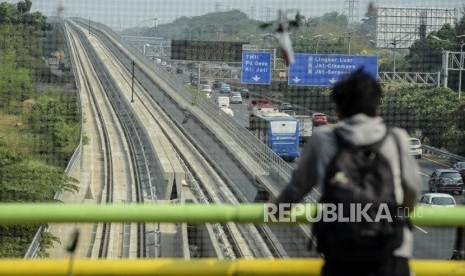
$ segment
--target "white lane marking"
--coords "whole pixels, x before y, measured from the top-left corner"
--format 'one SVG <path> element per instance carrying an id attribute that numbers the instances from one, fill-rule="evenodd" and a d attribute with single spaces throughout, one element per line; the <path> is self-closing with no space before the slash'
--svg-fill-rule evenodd
<path id="1" fill-rule="evenodd" d="M 417 172 L 423 176 L 430 177 L 430 176 L 424 173 L 420 172 Z"/>
<path id="2" fill-rule="evenodd" d="M 424 159 L 437 164 L 447 168 L 449 168 L 449 166 L 447 166 L 447 165 L 436 161 L 425 157 L 422 158 Z"/>
<path id="3" fill-rule="evenodd" d="M 417 226 L 414 227 L 416 228 L 425 234 L 428 234 L 428 232 L 421 228 Z"/>

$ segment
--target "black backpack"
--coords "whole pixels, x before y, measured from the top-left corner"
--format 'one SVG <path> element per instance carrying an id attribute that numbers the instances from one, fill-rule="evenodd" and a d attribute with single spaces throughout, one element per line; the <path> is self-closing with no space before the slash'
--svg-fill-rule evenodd
<path id="1" fill-rule="evenodd" d="M 400 207 L 396 202 L 394 191 L 394 179 L 391 167 L 388 161 L 380 152 L 380 148 L 388 134 L 380 141 L 372 145 L 360 147 L 349 144 L 338 133 L 338 129 L 334 129 L 338 145 L 337 154 L 329 164 L 324 183 L 324 190 L 320 202 L 326 204 L 337 206 L 338 219 L 341 213 L 350 222 L 329 222 L 321 220 L 314 222 L 313 231 L 317 241 L 317 249 L 328 260 L 381 261 L 392 255 L 393 251 L 401 245 L 403 240 L 403 229 L 407 222 L 408 218 L 396 217 Z M 370 204 L 365 213 L 372 221 L 361 215 L 356 215 Z M 394 135 L 399 154 L 400 154 L 398 138 Z M 376 220 L 379 211 L 385 216 L 380 219 Z"/>

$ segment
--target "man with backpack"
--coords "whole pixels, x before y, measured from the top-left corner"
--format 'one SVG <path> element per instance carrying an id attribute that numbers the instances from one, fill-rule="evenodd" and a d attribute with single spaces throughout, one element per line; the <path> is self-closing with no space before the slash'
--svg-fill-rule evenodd
<path id="1" fill-rule="evenodd" d="M 412 256 L 413 240 L 408 214 L 412 212 L 417 199 L 421 182 L 418 165 L 409 152 L 409 141 L 406 132 L 398 128 L 388 129 L 379 115 L 378 109 L 381 102 L 382 92 L 380 85 L 361 68 L 336 84 L 333 89 L 332 96 L 340 122 L 335 127 L 323 126 L 316 129 L 310 142 L 306 147 L 298 167 L 294 172 L 290 183 L 272 203 L 298 203 L 314 187 L 321 187 L 322 193 L 320 201 L 325 207 L 319 211 L 325 212 L 330 206 L 342 208 L 336 221 L 328 222 L 321 219 L 313 224 L 313 234 L 316 238 L 318 251 L 326 258 L 321 275 L 400 275 L 409 275 L 408 259 Z M 347 217 L 352 219 L 347 223 Z"/>

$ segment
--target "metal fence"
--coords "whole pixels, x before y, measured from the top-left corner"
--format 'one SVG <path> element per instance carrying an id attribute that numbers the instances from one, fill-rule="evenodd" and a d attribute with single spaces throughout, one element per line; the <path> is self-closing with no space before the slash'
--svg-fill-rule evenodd
<path id="1" fill-rule="evenodd" d="M 80 159 L 82 155 L 83 128 L 83 118 L 84 117 L 80 116 L 80 136 L 78 145 L 70 159 L 65 170 L 66 175 L 69 176 L 72 172 L 76 164 L 76 161 Z M 48 232 L 48 225 L 46 226 L 40 226 L 33 239 L 24 257 L 25 258 L 36 258 L 38 253 L 40 249 L 40 240 L 43 233 Z M 75 77 L 75 82 L 76 88 L 78 95 L 77 100 L 80 114 L 82 114 L 82 107 L 81 103 L 80 94 L 81 84 L 76 71 L 74 56 L 70 55 L 73 73 Z M 56 201 L 61 201 L 63 196 L 63 191 L 61 190 L 54 195 L 53 199 Z M 67 45 L 69 52 L 71 48 L 69 43 L 69 39 L 66 39 Z M 64 32 L 67 37 L 66 30 Z"/>

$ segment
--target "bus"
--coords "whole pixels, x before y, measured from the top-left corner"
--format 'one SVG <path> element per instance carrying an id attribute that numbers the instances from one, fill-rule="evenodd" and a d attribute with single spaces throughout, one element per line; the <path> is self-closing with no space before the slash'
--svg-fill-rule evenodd
<path id="1" fill-rule="evenodd" d="M 278 112 L 269 112 L 265 113 L 259 113 L 250 117 L 250 131 L 278 155 L 285 160 L 291 162 L 296 158 L 299 157 L 299 122 L 296 118 L 292 117 L 287 114 Z"/>

